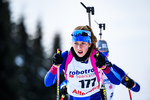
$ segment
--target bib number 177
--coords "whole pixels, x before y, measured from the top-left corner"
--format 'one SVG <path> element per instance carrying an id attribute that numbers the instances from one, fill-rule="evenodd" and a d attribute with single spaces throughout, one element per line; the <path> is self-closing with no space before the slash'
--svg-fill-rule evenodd
<path id="1" fill-rule="evenodd" d="M 81 84 L 81 88 L 89 88 L 90 85 L 92 85 L 92 87 L 96 85 L 95 84 L 96 78 L 92 78 L 94 79 L 81 80 L 79 81 Z"/>

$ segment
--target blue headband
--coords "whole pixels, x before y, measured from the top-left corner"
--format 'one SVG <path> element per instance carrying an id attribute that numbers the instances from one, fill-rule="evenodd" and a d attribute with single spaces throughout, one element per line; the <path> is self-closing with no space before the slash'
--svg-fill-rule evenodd
<path id="1" fill-rule="evenodd" d="M 72 42 L 79 41 L 81 41 L 91 43 L 91 37 L 90 39 L 91 35 L 91 32 L 86 30 L 76 30 L 71 34 L 72 36 Z"/>

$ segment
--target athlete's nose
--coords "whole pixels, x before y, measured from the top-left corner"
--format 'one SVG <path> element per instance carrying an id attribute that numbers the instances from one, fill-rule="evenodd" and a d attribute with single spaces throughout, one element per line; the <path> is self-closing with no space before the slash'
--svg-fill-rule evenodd
<path id="1" fill-rule="evenodd" d="M 82 44 L 79 44 L 78 47 L 78 49 L 81 49 L 82 48 Z"/>

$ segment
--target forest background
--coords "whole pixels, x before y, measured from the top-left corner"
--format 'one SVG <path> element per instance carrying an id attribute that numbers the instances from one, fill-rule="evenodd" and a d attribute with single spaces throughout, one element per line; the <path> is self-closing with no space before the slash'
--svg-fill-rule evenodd
<path id="1" fill-rule="evenodd" d="M 88 25 L 88 18 L 85 10 L 78 0 L 70 1 L 72 0 L 67 0 L 67 3 L 60 1 L 56 0 L 56 2 L 49 0 L 44 0 L 45 3 L 40 0 L 37 0 L 39 2 L 35 2 L 36 0 L 0 0 L 0 100 L 56 100 L 56 84 L 50 87 L 44 87 L 44 77 L 47 71 L 49 70 L 52 63 L 51 61 L 52 55 L 57 51 L 55 50 L 59 47 L 62 51 L 69 50 L 70 46 L 70 42 L 71 38 L 70 35 L 74 28 L 79 25 Z M 89 0 L 83 0 L 86 5 L 95 6 L 95 14 L 96 15 L 92 16 L 92 27 L 98 39 L 99 39 L 99 29 L 97 24 L 93 20 L 94 19 L 98 22 L 106 23 L 106 29 L 103 33 L 103 37 L 107 42 L 109 47 L 110 53 L 109 59 L 123 69 L 136 81 L 141 85 L 141 89 L 139 93 L 132 92 L 132 95 L 135 100 L 149 100 L 150 87 L 149 74 L 150 66 L 149 62 L 150 56 L 150 46 L 148 45 L 150 42 L 150 25 L 149 0 L 138 1 L 134 0 L 132 2 L 129 0 L 123 2 L 118 0 L 114 1 L 110 1 L 96 0 L 93 2 Z M 114 100 L 125 100 L 129 99 L 128 90 L 124 86 L 120 85 L 115 88 Z M 27 5 L 25 5 L 27 1 L 30 2 L 30 7 L 36 6 L 35 10 L 31 8 L 29 10 Z M 40 11 L 40 15 L 37 19 L 32 16 L 37 12 L 35 11 Z M 21 8 L 18 7 L 17 3 L 22 2 L 20 1 L 24 1 L 24 7 L 20 3 Z M 20 15 L 16 14 L 17 10 L 20 10 Z M 65 78 L 61 75 L 61 81 Z M 47 7 L 51 7 L 51 9 L 46 9 Z M 27 12 L 34 10 L 34 12 Z M 43 12 L 42 8 L 45 8 Z M 45 15 L 47 17 L 41 17 Z"/>

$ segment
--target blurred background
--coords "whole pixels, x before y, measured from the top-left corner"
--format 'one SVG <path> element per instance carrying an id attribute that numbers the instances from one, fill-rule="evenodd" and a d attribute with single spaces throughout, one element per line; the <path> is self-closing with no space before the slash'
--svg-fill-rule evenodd
<path id="1" fill-rule="evenodd" d="M 148 45 L 150 42 L 150 1 L 148 0 L 127 0 L 123 1 L 117 0 L 110 1 L 98 0 L 54 0 L 56 1 L 48 0 L 0 0 L 0 100 L 56 100 L 56 83 L 50 87 L 44 87 L 44 79 L 45 75 L 50 68 L 52 63 L 51 59 L 57 48 L 59 47 L 62 51 L 69 50 L 71 46 L 71 34 L 75 27 L 82 25 L 88 25 L 88 15 L 84 7 L 79 3 L 82 2 L 87 6 L 94 7 L 95 12 L 94 15 L 91 15 L 91 26 L 97 38 L 100 39 L 99 32 L 100 34 L 99 26 L 94 22 L 102 23 L 106 23 L 106 30 L 103 31 L 102 39 L 106 40 L 110 51 L 109 60 L 114 63 L 120 67 L 132 78 L 140 84 L 141 88 L 140 92 L 131 92 L 133 100 L 150 100 L 150 85 L 149 87 L 150 81 L 149 75 L 150 69 L 150 65 L 149 61 L 150 57 L 150 46 Z M 114 100 L 129 100 L 129 96 L 127 88 L 121 85 L 115 87 Z M 61 74 L 61 81 L 65 80 L 64 79 L 63 74 Z"/>

